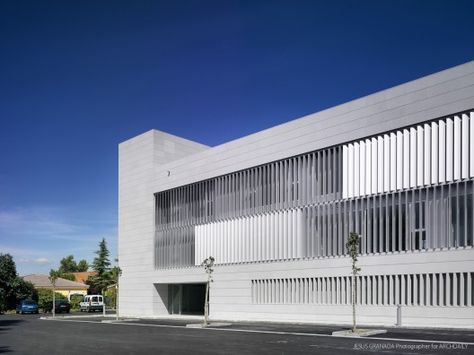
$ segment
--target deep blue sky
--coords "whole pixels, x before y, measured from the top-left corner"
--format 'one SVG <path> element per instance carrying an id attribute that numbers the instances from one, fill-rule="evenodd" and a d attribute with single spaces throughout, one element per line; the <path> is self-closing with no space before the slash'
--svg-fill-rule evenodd
<path id="1" fill-rule="evenodd" d="M 57 266 L 58 259 L 69 254 L 91 261 L 99 239 L 106 236 L 113 256 L 117 255 L 117 143 L 150 129 L 155 128 L 209 145 L 216 145 L 280 123 L 474 59 L 474 1 L 387 1 L 205 1 L 40 1 L 2 0 L 0 5 L 0 251 L 14 254 L 19 273 L 43 272 Z"/>

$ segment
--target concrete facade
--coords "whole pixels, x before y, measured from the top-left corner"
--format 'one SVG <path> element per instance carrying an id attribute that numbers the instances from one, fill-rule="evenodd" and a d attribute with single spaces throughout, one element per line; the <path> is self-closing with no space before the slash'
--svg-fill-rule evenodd
<path id="1" fill-rule="evenodd" d="M 211 319 L 351 323 L 351 307 L 347 293 L 351 262 L 341 249 L 350 228 L 366 237 L 360 259 L 361 277 L 358 283 L 359 322 L 369 324 L 395 325 L 397 304 L 401 304 L 403 325 L 470 327 L 474 324 L 473 289 L 474 259 L 472 218 L 472 189 L 474 156 L 474 61 L 211 148 L 154 129 L 119 145 L 119 258 L 122 271 L 119 299 L 121 314 L 125 316 L 155 317 L 170 314 L 169 284 L 201 283 L 205 281 L 203 269 L 196 265 L 204 254 L 218 253 L 211 293 Z M 241 196 L 239 181 L 255 173 L 255 181 L 263 181 L 267 175 L 286 179 L 293 166 L 296 177 L 290 184 L 298 183 L 298 195 L 289 203 L 285 201 L 288 185 L 277 189 L 276 196 L 258 195 L 258 183 L 249 190 L 260 202 L 249 202 L 247 198 L 224 200 L 240 208 L 223 213 L 217 200 L 209 208 L 213 215 L 199 220 L 191 213 L 188 220 L 185 192 L 193 196 L 193 190 L 225 181 L 222 196 Z M 379 217 L 363 214 L 358 223 L 339 219 L 340 229 L 330 233 L 323 229 L 332 223 L 326 222 L 315 232 L 309 227 L 328 205 L 338 213 L 347 207 L 356 214 L 361 203 L 367 211 L 382 211 L 381 204 L 390 205 L 391 217 L 386 219 L 390 237 L 370 224 Z M 316 176 L 309 166 L 318 166 L 325 163 L 322 175 L 329 174 L 325 196 L 307 197 L 315 189 Z M 171 207 L 183 208 L 176 221 L 161 222 L 157 213 Z M 367 142 L 378 146 L 377 168 L 367 163 Z M 451 216 L 442 228 L 425 222 L 436 219 L 437 213 Z M 410 216 L 419 210 L 425 217 L 422 229 Z M 444 138 L 445 150 L 438 146 L 441 127 L 452 140 Z M 401 227 L 401 203 L 393 202 L 402 196 L 407 199 Z M 371 189 L 370 178 L 374 169 L 380 188 Z M 164 197 L 176 192 L 177 199 L 163 206 Z M 272 236 L 279 234 L 280 246 L 272 246 Z M 435 154 L 451 152 L 453 160 Z M 173 235 L 181 241 L 171 249 Z M 276 233 L 292 223 L 283 234 Z M 442 169 L 435 163 L 445 161 Z M 402 183 L 407 173 L 408 184 Z M 403 229 L 403 238 L 396 233 Z M 404 129 L 410 132 L 404 139 Z M 454 202 L 458 209 L 454 217 Z M 246 203 L 254 204 L 246 210 Z"/>

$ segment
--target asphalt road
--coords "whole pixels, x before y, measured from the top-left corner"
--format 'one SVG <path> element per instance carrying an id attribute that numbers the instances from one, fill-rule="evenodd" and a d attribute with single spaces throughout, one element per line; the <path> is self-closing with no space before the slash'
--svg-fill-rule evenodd
<path id="1" fill-rule="evenodd" d="M 102 323 L 100 318 L 83 317 L 65 320 L 40 320 L 37 315 L 0 315 L 0 353 L 33 354 L 173 354 L 304 354 L 312 353 L 323 354 L 361 354 L 365 353 L 404 354 L 470 354 L 474 353 L 474 345 L 467 345 L 462 343 L 474 343 L 474 335 L 467 331 L 428 331 L 398 330 L 390 331 L 383 337 L 400 337 L 400 340 L 384 339 L 380 336 L 375 339 L 367 338 L 359 339 L 334 337 L 327 335 L 330 331 L 329 327 L 278 325 L 268 325 L 244 323 L 221 329 L 194 329 L 184 327 L 184 322 L 174 321 L 138 321 L 121 323 Z M 428 341 L 434 339 L 445 339 L 446 343 Z M 425 342 L 412 340 L 421 338 L 430 339 Z M 305 333 L 309 335 L 298 335 L 294 333 Z M 321 334 L 314 336 L 314 332 Z"/>

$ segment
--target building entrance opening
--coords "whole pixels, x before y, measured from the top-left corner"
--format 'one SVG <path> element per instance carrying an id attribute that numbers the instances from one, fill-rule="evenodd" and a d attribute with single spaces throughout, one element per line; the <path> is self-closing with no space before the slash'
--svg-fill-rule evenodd
<path id="1" fill-rule="evenodd" d="M 168 310 L 170 314 L 195 315 L 204 315 L 205 284 L 168 284 Z"/>

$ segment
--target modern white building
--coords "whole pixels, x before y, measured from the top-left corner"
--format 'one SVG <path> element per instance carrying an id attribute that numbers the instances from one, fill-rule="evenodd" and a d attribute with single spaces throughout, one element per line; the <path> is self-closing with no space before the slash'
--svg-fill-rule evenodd
<path id="1" fill-rule="evenodd" d="M 346 254 L 345 243 L 351 231 L 361 234 L 360 275 L 357 279 L 358 322 L 366 324 L 394 325 L 397 321 L 397 306 L 401 307 L 402 325 L 465 327 L 474 327 L 474 194 L 474 61 L 389 89 L 214 147 L 210 147 L 152 129 L 119 145 L 119 260 L 123 272 L 120 283 L 120 309 L 122 315 L 146 317 L 202 313 L 206 275 L 200 264 L 208 255 L 216 258 L 216 264 L 210 296 L 210 319 L 351 323 L 350 259 Z"/>

